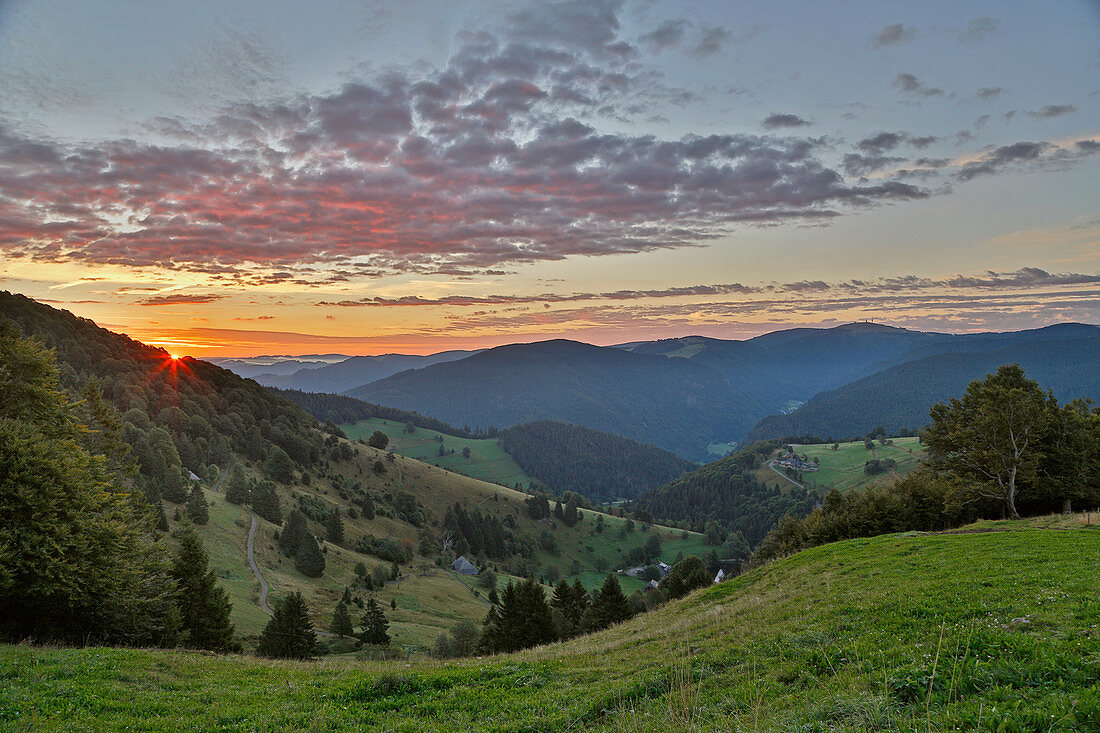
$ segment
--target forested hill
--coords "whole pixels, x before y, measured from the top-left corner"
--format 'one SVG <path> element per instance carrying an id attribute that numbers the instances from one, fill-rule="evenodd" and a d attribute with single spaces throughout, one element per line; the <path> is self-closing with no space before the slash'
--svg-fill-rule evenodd
<path id="1" fill-rule="evenodd" d="M 778 412 L 790 400 L 804 401 L 820 391 L 834 388 L 877 371 L 876 364 L 899 357 L 915 348 L 950 337 L 869 323 L 852 323 L 832 328 L 803 328 L 778 331 L 743 341 L 725 340 L 695 336 L 637 344 L 628 347 L 634 353 L 658 354 L 687 360 L 714 370 L 745 390 L 770 412 Z"/>
<path id="2" fill-rule="evenodd" d="M 316 420 L 293 404 L 249 380 L 205 362 L 188 358 L 174 360 L 164 351 L 101 328 L 89 321 L 22 296 L 0 291 L 0 316 L 11 320 L 24 334 L 36 337 L 56 353 L 64 389 L 76 396 L 94 378 L 106 400 L 121 413 L 123 435 L 140 464 L 143 486 L 154 500 L 185 491 L 181 468 L 200 473 L 210 464 L 225 465 L 234 453 L 256 460 L 283 453 L 294 464 L 309 465 L 318 459 L 323 438 Z"/>
<path id="3" fill-rule="evenodd" d="M 352 397 L 433 415 L 452 424 L 505 427 L 544 419 L 571 423 L 653 444 L 686 457 L 703 457 L 706 444 L 745 433 L 765 410 L 738 386 L 711 369 L 688 360 L 634 353 L 562 340 L 499 347 L 456 361 L 405 372 L 347 392 Z"/>
<path id="4" fill-rule="evenodd" d="M 674 479 L 696 468 L 696 464 L 654 446 L 579 426 L 550 421 L 537 421 L 516 426 L 500 432 L 498 436 L 502 447 L 526 473 L 536 477 L 554 494 L 561 494 L 568 490 L 575 491 L 589 498 L 607 500 L 634 497 Z"/>
<path id="5" fill-rule="evenodd" d="M 348 396 L 325 393 L 306 392 L 268 387 L 270 391 L 292 402 L 323 422 L 331 422 L 337 425 L 354 423 L 374 418 L 410 423 L 416 426 L 460 437 L 471 437 L 473 433 L 467 428 L 458 428 L 436 419 L 415 412 L 374 404 Z"/>
<path id="6" fill-rule="evenodd" d="M 1043 338 L 1032 337 L 1023 342 L 1014 339 L 1004 346 L 1007 334 L 981 341 L 959 341 L 959 348 L 972 348 L 983 343 L 991 343 L 995 349 L 938 354 L 897 365 L 837 389 L 818 394 L 803 406 L 787 415 L 776 415 L 763 419 L 753 430 L 746 440 L 760 440 L 794 434 L 810 434 L 839 439 L 863 435 L 879 425 L 890 433 L 921 427 L 928 423 L 930 406 L 963 392 L 970 382 L 994 371 L 1003 364 L 1018 363 L 1025 371 L 1062 401 L 1078 398 L 1100 399 L 1100 327 L 1056 327 Z M 1076 336 L 1089 332 L 1092 337 L 1062 338 L 1058 336 Z"/>
<path id="7" fill-rule="evenodd" d="M 725 530 L 741 532 L 751 546 L 758 544 L 781 518 L 787 515 L 803 516 L 811 512 L 820 499 L 815 495 L 795 487 L 785 493 L 768 487 L 757 480 L 754 473 L 780 445 L 781 441 L 767 441 L 750 445 L 724 458 L 701 467 L 686 475 L 641 496 L 632 505 L 633 510 L 647 513 L 658 521 L 671 524 L 686 524 L 701 532 L 708 522 L 715 521 Z"/>

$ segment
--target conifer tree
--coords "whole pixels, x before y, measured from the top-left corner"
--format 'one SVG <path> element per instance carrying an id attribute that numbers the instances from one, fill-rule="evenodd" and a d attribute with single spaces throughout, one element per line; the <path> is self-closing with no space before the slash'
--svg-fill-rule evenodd
<path id="1" fill-rule="evenodd" d="M 177 584 L 176 602 L 179 608 L 183 635 L 182 644 L 186 647 L 220 652 L 239 651 L 241 646 L 233 639 L 234 627 L 230 619 L 231 607 L 226 591 L 218 585 L 215 573 L 208 568 L 209 557 L 194 527 L 185 523 L 180 532 L 180 548 L 171 572 Z"/>
<path id="2" fill-rule="evenodd" d="M 251 506 L 258 515 L 271 522 L 278 524 L 283 521 L 282 511 L 274 483 L 266 480 L 253 487 L 251 494 Z"/>
<path id="3" fill-rule="evenodd" d="M 306 517 L 299 510 L 294 509 L 288 515 L 281 530 L 278 542 L 281 550 L 287 556 L 294 556 L 301 545 L 303 539 L 308 532 Z"/>
<path id="4" fill-rule="evenodd" d="M 193 523 L 200 525 L 205 525 L 209 520 L 209 516 L 208 505 L 202 490 L 198 482 L 193 482 L 186 506 L 186 513 Z"/>
<path id="5" fill-rule="evenodd" d="M 272 617 L 262 632 L 257 650 L 260 655 L 278 658 L 307 659 L 315 655 L 317 650 L 317 639 L 304 599 L 300 592 L 294 592 L 283 601 L 276 606 Z"/>
<path id="6" fill-rule="evenodd" d="M 328 539 L 331 543 L 338 545 L 342 543 L 344 539 L 344 526 L 338 510 L 334 510 L 327 520 L 325 525 Z"/>
<path id="7" fill-rule="evenodd" d="M 608 574 L 603 584 L 593 600 L 585 616 L 585 625 L 588 631 L 599 630 L 628 619 L 634 614 L 614 574 Z"/>
<path id="8" fill-rule="evenodd" d="M 250 488 L 243 471 L 238 466 L 234 466 L 230 471 L 230 476 L 225 491 L 225 498 L 227 502 L 239 505 L 249 503 L 250 499 Z"/>
<path id="9" fill-rule="evenodd" d="M 329 630 L 334 634 L 342 636 L 352 636 L 354 632 L 352 620 L 345 601 L 341 600 L 337 605 L 334 611 L 332 623 Z"/>
<path id="10" fill-rule="evenodd" d="M 295 559 L 295 566 L 304 576 L 318 578 L 323 574 L 325 567 L 325 559 L 316 539 L 312 534 L 307 532 L 301 541 Z"/>
<path id="11" fill-rule="evenodd" d="M 388 645 L 391 639 L 387 632 L 389 624 L 382 609 L 373 597 L 368 599 L 363 619 L 363 631 L 360 637 L 361 641 L 367 644 L 378 645 Z"/>

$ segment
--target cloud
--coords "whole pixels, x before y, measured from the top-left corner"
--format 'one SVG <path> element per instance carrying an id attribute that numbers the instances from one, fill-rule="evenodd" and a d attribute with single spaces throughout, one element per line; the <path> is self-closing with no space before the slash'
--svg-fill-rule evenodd
<path id="1" fill-rule="evenodd" d="M 896 45 L 912 41 L 916 38 L 917 30 L 914 26 L 906 26 L 900 23 L 896 23 L 887 25 L 869 39 L 869 45 L 873 48 L 881 48 L 887 46 Z"/>
<path id="2" fill-rule="evenodd" d="M 686 27 L 686 20 L 667 20 L 654 30 L 641 36 L 640 41 L 655 53 L 679 45 L 684 38 Z"/>
<path id="3" fill-rule="evenodd" d="M 1089 138 L 1082 138 L 1077 140 L 1054 143 L 1045 141 L 1023 141 L 990 149 L 975 158 L 966 161 L 959 165 L 956 175 L 959 181 L 967 181 L 980 176 L 1012 171 L 1036 169 L 1053 169 L 1064 168 L 1100 151 L 1100 141 Z"/>
<path id="4" fill-rule="evenodd" d="M 960 34 L 959 38 L 960 42 L 974 42 L 983 40 L 996 33 L 1000 23 L 998 19 L 987 17 L 979 17 L 970 21 L 966 29 Z"/>
<path id="5" fill-rule="evenodd" d="M 945 92 L 940 88 L 932 87 L 923 83 L 912 74 L 908 73 L 901 73 L 896 76 L 893 86 L 899 89 L 904 93 L 913 94 L 924 97 L 941 96 Z"/>
<path id="6" fill-rule="evenodd" d="M 767 129 L 774 129 L 800 127 L 811 125 L 812 123 L 795 114 L 785 113 L 772 113 L 761 122 L 762 126 Z"/>
<path id="7" fill-rule="evenodd" d="M 151 296 L 138 301 L 136 305 L 149 306 L 185 305 L 204 304 L 219 300 L 225 296 L 217 294 L 171 294 L 160 296 Z"/>
<path id="8" fill-rule="evenodd" d="M 733 34 L 728 30 L 719 26 L 701 29 L 690 50 L 693 55 L 703 58 L 718 53 L 729 43 L 733 40 Z"/>
<path id="9" fill-rule="evenodd" d="M 1004 91 L 1002 87 L 984 87 L 978 90 L 977 95 L 980 99 L 988 101 L 995 99 L 998 96 Z"/>
<path id="10" fill-rule="evenodd" d="M 1076 113 L 1077 107 L 1072 104 L 1061 104 L 1059 105 L 1046 105 L 1036 111 L 1027 113 L 1033 117 L 1043 119 L 1048 119 L 1068 114 Z"/>
<path id="11" fill-rule="evenodd" d="M 908 133 L 902 132 L 882 132 L 872 136 L 861 140 L 857 143 L 856 147 L 867 152 L 880 153 L 892 150 L 900 145 L 908 139 Z"/>

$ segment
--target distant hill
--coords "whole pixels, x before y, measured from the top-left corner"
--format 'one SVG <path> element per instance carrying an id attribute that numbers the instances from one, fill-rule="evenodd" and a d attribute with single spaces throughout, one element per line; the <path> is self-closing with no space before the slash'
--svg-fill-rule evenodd
<path id="1" fill-rule="evenodd" d="M 259 373 L 253 378 L 265 386 L 314 392 L 340 393 L 378 380 L 409 369 L 419 369 L 435 364 L 462 359 L 478 352 L 474 351 L 447 351 L 427 356 L 392 354 L 373 356 L 353 356 L 337 363 L 299 369 L 291 373 Z"/>
<path id="2" fill-rule="evenodd" d="M 527 422 L 550 420 L 577 424 L 661 447 L 689 458 L 705 455 L 705 444 L 745 433 L 766 410 L 743 389 L 712 369 L 688 359 L 673 359 L 562 340 L 544 342 L 497 347 L 460 360 L 409 371 L 348 391 L 348 395 L 367 401 L 430 414 L 452 424 L 505 427 Z"/>
<path id="3" fill-rule="evenodd" d="M 952 350 L 895 365 L 836 389 L 823 392 L 792 413 L 765 418 L 749 433 L 748 440 L 758 440 L 793 434 L 811 434 L 829 438 L 857 437 L 880 425 L 892 433 L 905 429 L 915 429 L 927 424 L 930 405 L 963 393 L 970 382 L 996 370 L 1002 364 L 1019 363 L 1029 377 L 1063 401 L 1080 397 L 1100 399 L 1100 328 L 1068 324 L 1027 332 L 959 337 L 931 348 Z M 914 354 L 927 353 L 927 349 L 919 349 Z"/>
<path id="4" fill-rule="evenodd" d="M 311 369 L 325 366 L 351 358 L 345 355 L 305 355 L 296 357 L 278 356 L 242 357 L 206 357 L 204 360 L 233 372 L 239 376 L 250 378 L 265 374 L 276 375 L 288 375 L 303 369 Z"/>
<path id="5" fill-rule="evenodd" d="M 686 359 L 712 369 L 743 389 L 769 412 L 777 412 L 790 401 L 804 401 L 820 391 L 837 387 L 876 371 L 876 363 L 896 358 L 918 346 L 939 341 L 942 336 L 870 323 L 853 323 L 833 328 L 803 328 L 778 331 L 743 341 L 725 340 L 695 336 L 636 344 L 627 348 L 633 353 L 659 354 L 670 357 Z"/>
<path id="6" fill-rule="evenodd" d="M 670 452 L 625 438 L 579 426 L 550 421 L 539 421 L 515 426 L 499 432 L 500 445 L 527 473 L 536 477 L 552 492 L 559 495 L 569 489 L 592 499 L 605 501 L 634 497 L 674 479 L 694 469 L 697 465 Z"/>

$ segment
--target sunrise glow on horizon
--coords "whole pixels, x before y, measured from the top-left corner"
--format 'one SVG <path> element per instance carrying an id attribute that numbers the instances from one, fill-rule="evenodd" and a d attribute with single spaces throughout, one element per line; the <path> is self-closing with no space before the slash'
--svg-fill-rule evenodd
<path id="1" fill-rule="evenodd" d="M 430 353 L 562 337 L 600 345 L 692 335 L 742 339 L 779 329 L 865 321 L 942 332 L 1001 331 L 1067 322 L 1100 323 L 1100 13 L 1095 4 L 1066 1 L 1031 7 L 993 3 L 797 3 L 787 6 L 594 0 L 452 4 L 433 0 L 352 8 L 343 2 L 198 3 L 123 9 L 112 4 L 15 0 L 0 8 L 0 289 L 23 293 L 180 356 Z"/>

